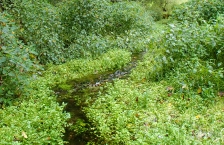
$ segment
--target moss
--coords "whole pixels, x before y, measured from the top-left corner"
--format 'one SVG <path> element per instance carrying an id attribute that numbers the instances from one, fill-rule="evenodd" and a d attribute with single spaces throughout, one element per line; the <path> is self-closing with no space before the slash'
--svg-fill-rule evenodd
<path id="1" fill-rule="evenodd" d="M 59 88 L 66 91 L 71 90 L 72 86 L 71 84 L 61 84 L 57 87 Z"/>

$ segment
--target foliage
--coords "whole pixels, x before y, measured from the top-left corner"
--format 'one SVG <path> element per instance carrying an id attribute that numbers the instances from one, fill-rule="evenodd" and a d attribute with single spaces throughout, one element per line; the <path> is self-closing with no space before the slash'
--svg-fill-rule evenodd
<path id="1" fill-rule="evenodd" d="M 77 100 L 84 100 L 88 105 L 83 109 L 91 123 L 91 128 L 99 139 L 97 144 L 213 144 L 223 144 L 223 98 L 216 95 L 222 95 L 224 87 L 223 74 L 224 58 L 223 41 L 224 33 L 223 4 L 221 0 L 203 1 L 194 0 L 181 6 L 175 10 L 172 17 L 178 21 L 166 26 L 153 26 L 151 15 L 159 20 L 166 10 L 164 5 L 160 3 L 163 10 L 156 7 L 152 1 L 148 2 L 149 9 L 142 6 L 140 2 L 127 1 L 113 2 L 109 0 L 69 0 L 63 1 L 41 0 L 37 1 L 23 0 L 5 0 L 1 3 L 0 24 L 1 43 L 0 48 L 0 91 L 1 103 L 8 103 L 14 100 L 10 106 L 1 105 L 0 115 L 0 144 L 65 144 L 62 138 L 66 121 L 71 115 L 62 111 L 65 104 L 59 105 L 56 101 L 56 97 L 52 90 L 56 85 L 63 89 L 70 89 L 72 85 L 67 85 L 66 82 L 87 77 L 91 75 L 122 68 L 131 60 L 131 52 L 139 52 L 146 49 L 144 58 L 132 72 L 129 79 L 123 80 L 118 79 L 101 88 L 94 100 L 87 94 L 84 99 L 77 98 Z M 90 128 L 83 120 L 79 120 L 71 127 L 79 133 L 85 132 Z M 42 72 L 38 69 L 37 60 L 46 65 L 47 70 Z M 58 65 L 52 64 L 65 63 Z M 161 27 L 164 31 L 159 30 Z"/>
<path id="2" fill-rule="evenodd" d="M 145 39 L 146 34 L 150 32 L 150 25 L 152 20 L 145 9 L 138 2 L 128 2 L 112 3 L 108 0 L 98 1 L 87 0 L 83 1 L 79 0 L 70 0 L 53 2 L 44 0 L 34 2 L 25 0 L 21 1 L 16 0 L 12 2 L 8 1 L 4 3 L 4 8 L 13 15 L 16 23 L 19 29 L 16 33 L 25 45 L 29 46 L 33 45 L 37 54 L 32 56 L 36 58 L 43 64 L 50 63 L 59 64 L 73 59 L 86 57 L 95 57 L 110 50 L 121 46 L 127 50 L 136 51 L 145 49 L 145 46 L 138 45 L 141 43 L 149 43 Z M 133 39 L 135 40 L 134 44 L 129 42 L 129 41 Z"/>
<path id="3" fill-rule="evenodd" d="M 118 2 L 120 3 L 115 3 L 107 8 L 106 12 L 104 16 L 104 20 L 106 33 L 110 33 L 118 35 L 125 33 L 127 31 L 135 29 L 138 29 L 139 32 L 144 32 L 144 30 L 149 28 L 151 22 L 151 18 L 152 17 L 148 16 L 148 12 L 139 4 L 141 3 L 133 2 Z"/>
<path id="4" fill-rule="evenodd" d="M 189 22 L 173 24 L 170 24 L 163 38 L 158 40 L 156 39 L 148 45 L 153 49 L 148 51 L 143 60 L 138 65 L 131 75 L 131 80 L 117 80 L 112 84 L 107 84 L 106 89 L 106 93 L 99 91 L 97 98 L 93 103 L 89 98 L 89 106 L 85 108 L 88 117 L 93 123 L 95 127 L 96 133 L 101 140 L 98 144 L 192 144 L 196 143 L 201 144 L 222 144 L 223 140 L 222 121 L 223 117 L 222 108 L 223 98 L 218 98 L 218 92 L 223 90 L 224 85 L 223 80 L 223 48 L 223 16 L 218 16 L 213 24 L 207 24 L 205 20 L 203 25 L 201 24 Z"/>
<path id="5" fill-rule="evenodd" d="M 224 10 L 224 5 L 223 0 L 190 0 L 190 1 L 181 5 L 177 5 L 179 6 L 174 10 L 172 14 L 172 18 L 178 21 L 188 21 L 193 22 L 197 21 L 199 24 L 204 23 L 204 21 L 212 23 L 213 22 L 214 22 L 219 14 L 223 14 Z"/>
<path id="6" fill-rule="evenodd" d="M 153 18 L 155 21 L 159 21 L 163 19 L 167 19 L 171 14 L 173 9 L 174 6 L 175 8 L 175 6 L 185 2 L 189 0 L 134 0 L 137 1 L 141 1 L 146 8 L 147 10 L 148 8 L 149 13 Z"/>
<path id="7" fill-rule="evenodd" d="M 214 90 L 210 93 L 217 93 L 218 90 L 223 89 L 223 56 L 223 18 L 219 18 L 219 20 L 213 25 L 206 24 L 200 27 L 197 23 L 193 24 L 186 23 L 182 25 L 177 25 L 171 24 L 166 36 L 166 41 L 164 46 L 166 50 L 165 56 L 163 56 L 163 63 L 166 64 L 166 74 L 173 76 L 169 79 L 175 84 L 176 82 L 180 86 L 184 84 L 194 89 L 201 87 L 205 90 L 208 88 Z"/>
<path id="8" fill-rule="evenodd" d="M 1 115 L 0 118 L 1 119 L 0 126 L 1 130 L 0 131 L 0 138 L 1 136 L 0 144 L 59 144 L 64 144 L 64 141 L 62 139 L 64 128 L 66 125 L 66 121 L 69 117 L 69 114 L 63 113 L 63 109 L 64 105 L 60 106 L 56 102 L 55 97 L 49 89 L 45 88 L 41 88 L 38 90 L 33 92 L 33 94 L 30 94 L 30 97 L 28 101 L 24 99 L 24 100 L 4 109 L 5 110 L 0 110 Z"/>
<path id="9" fill-rule="evenodd" d="M 101 34 L 101 35 L 119 34 L 123 33 L 128 30 L 141 26 L 148 25 L 143 23 L 145 20 L 143 16 L 145 12 L 143 7 L 139 3 L 133 2 L 122 2 L 111 4 L 109 0 L 98 1 L 94 1 L 88 0 L 84 1 L 78 0 L 69 0 L 61 3 L 64 5 L 59 6 L 61 10 L 60 13 L 61 13 L 62 23 L 65 29 L 63 34 L 67 34 L 64 39 L 69 42 L 71 42 L 78 37 L 78 34 L 89 34 L 93 33 L 98 35 Z"/>
<path id="10" fill-rule="evenodd" d="M 58 6 L 60 10 L 62 25 L 64 29 L 61 37 L 65 43 L 68 47 L 67 54 L 74 54 L 69 58 L 73 59 L 74 58 L 96 56 L 106 52 L 111 49 L 116 48 L 122 48 L 133 51 L 136 51 L 145 49 L 145 46 L 139 45 L 141 43 L 149 43 L 145 39 L 146 34 L 150 33 L 150 26 L 152 19 L 147 15 L 147 11 L 138 3 L 134 2 L 127 2 L 111 3 L 107 0 L 99 1 L 90 1 L 92 0 L 84 1 L 79 0 L 77 1 L 73 0 L 69 0 Z"/>
<path id="11" fill-rule="evenodd" d="M 124 65 L 130 61 L 130 53 L 122 50 L 117 50 L 115 51 L 111 51 L 105 54 L 100 58 L 93 60 L 86 60 L 88 59 L 70 61 L 62 65 L 56 66 L 51 66 L 43 75 L 39 77 L 34 75 L 29 86 L 25 90 L 29 95 L 25 97 L 20 101 L 15 102 L 12 106 L 8 107 L 7 106 L 4 110 L 0 110 L 1 115 L 0 118 L 1 119 L 0 126 L 0 138 L 1 136 L 0 144 L 5 144 L 9 143 L 16 144 L 63 144 L 65 143 L 62 139 L 63 134 L 65 125 L 67 127 L 66 120 L 71 116 L 67 113 L 63 113 L 63 108 L 66 104 L 59 105 L 56 101 L 56 97 L 51 89 L 57 85 L 57 84 L 65 82 L 71 79 L 75 79 L 80 78 L 87 76 L 96 72 L 102 72 L 116 68 L 120 68 Z M 81 128 L 76 128 L 81 131 L 85 131 Z"/>
<path id="12" fill-rule="evenodd" d="M 166 89 L 167 82 L 148 83 L 144 80 L 138 83 L 128 80 L 116 80 L 113 85 L 111 84 L 107 84 L 107 93 L 99 92 L 97 99 L 93 104 L 89 98 L 89 106 L 85 110 L 89 119 L 93 122 L 98 138 L 102 140 L 96 144 L 128 144 L 132 145 L 137 144 L 181 144 L 179 143 L 188 144 L 192 144 L 196 142 L 200 144 L 208 144 L 212 143 L 219 144 L 223 144 L 222 135 L 223 137 L 222 122 L 218 123 L 224 117 L 221 112 L 222 105 L 223 101 L 217 100 L 216 104 L 213 106 L 211 102 L 204 101 L 200 96 L 192 95 L 191 98 L 185 100 L 181 97 L 174 95 L 169 98 Z M 133 70 L 135 71 L 142 72 L 139 70 Z M 215 111 L 215 113 L 209 113 Z"/>
<path id="13" fill-rule="evenodd" d="M 10 104 L 16 97 L 20 97 L 23 92 L 25 86 L 27 85 L 29 76 L 28 73 L 30 73 L 34 72 L 37 67 L 36 63 L 35 65 L 35 59 L 31 57 L 36 54 L 34 50 L 33 46 L 27 46 L 18 39 L 18 35 L 16 35 L 16 31 L 18 31 L 18 27 L 15 24 L 14 20 L 11 15 L 6 12 L 2 12 L 4 13 L 0 13 L 0 22 L 1 20 L 0 27 L 0 39 L 1 43 L 0 48 L 0 98 L 0 104 L 4 103 L 5 104 Z"/>
<path id="14" fill-rule="evenodd" d="M 99 73 L 115 69 L 119 69 L 130 61 L 131 57 L 129 56 L 131 55 L 129 52 L 122 50 L 117 49 L 113 51 L 110 51 L 95 59 L 83 59 L 73 60 L 63 64 L 56 66 L 49 66 L 49 67 L 44 73 L 44 78 L 37 81 L 44 82 L 49 87 L 53 87 L 59 84 L 61 84 L 67 82 L 67 81 L 76 79 L 84 77 L 92 74 Z M 45 78 L 49 78 L 46 81 Z"/>
<path id="15" fill-rule="evenodd" d="M 108 4 L 109 3 L 105 0 L 101 1 L 97 1 L 85 0 L 86 1 L 78 0 L 68 0 L 66 1 L 58 4 L 60 8 L 60 16 L 62 21 L 62 25 L 64 28 L 62 35 L 63 35 L 62 38 L 65 43 L 66 41 L 66 45 L 70 45 L 70 43 L 74 42 L 74 40 L 78 38 L 80 34 L 84 34 L 83 35 L 87 34 L 94 33 L 94 31 L 99 32 L 99 31 L 103 26 L 104 25 L 102 15 L 104 14 L 104 10 Z"/>
<path id="16" fill-rule="evenodd" d="M 35 49 L 38 54 L 34 57 L 37 57 L 39 61 L 43 64 L 45 64 L 49 62 L 60 63 L 65 61 L 64 50 L 65 50 L 63 41 L 60 39 L 59 34 L 62 29 L 61 23 L 58 14 L 57 9 L 44 1 L 15 1 L 14 4 L 14 8 L 11 10 L 20 26 L 20 32 L 19 30 L 20 39 L 24 41 L 24 43 L 28 44 L 29 45 L 31 44 L 35 46 Z"/>

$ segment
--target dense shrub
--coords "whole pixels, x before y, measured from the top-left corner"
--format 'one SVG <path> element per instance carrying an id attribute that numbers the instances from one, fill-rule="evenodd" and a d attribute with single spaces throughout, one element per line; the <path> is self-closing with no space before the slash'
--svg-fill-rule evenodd
<path id="1" fill-rule="evenodd" d="M 78 38 L 80 34 L 83 35 L 93 33 L 99 33 L 99 31 L 104 25 L 103 17 L 104 11 L 104 10 L 108 4 L 107 0 L 100 1 L 84 0 L 85 1 L 79 0 L 68 0 L 58 4 L 60 9 L 60 14 L 62 25 L 64 28 L 62 35 L 63 35 L 62 38 L 65 43 L 66 41 L 66 45 L 69 45 L 74 42 L 74 40 Z"/>
<path id="2" fill-rule="evenodd" d="M 89 0 L 85 1 L 77 0 L 69 0 L 57 5 L 60 10 L 60 15 L 62 22 L 63 29 L 63 33 L 61 33 L 61 37 L 65 43 L 68 48 L 64 51 L 68 53 L 66 55 L 73 54 L 68 58 L 70 59 L 89 56 L 97 56 L 111 49 L 117 48 L 121 48 L 133 51 L 136 51 L 145 49 L 148 42 L 145 38 L 146 34 L 150 33 L 150 26 L 152 22 L 151 16 L 147 15 L 147 11 L 137 2 L 126 2 L 112 3 L 108 0 L 99 1 L 93 1 Z"/>
<path id="3" fill-rule="evenodd" d="M 206 24 L 200 25 L 197 23 L 186 22 L 181 24 L 170 24 L 170 25 L 165 36 L 165 40 L 161 46 L 165 51 L 165 55 L 158 59 L 158 63 L 162 63 L 163 69 L 160 75 L 156 76 L 156 80 L 160 80 L 166 78 L 171 82 L 171 84 L 177 88 L 176 92 L 177 91 L 182 93 L 183 89 L 182 88 L 187 86 L 187 88 L 197 94 L 197 89 L 202 88 L 204 97 L 215 96 L 219 90 L 223 90 L 224 86 L 223 77 L 223 54 L 224 48 L 223 33 L 224 29 L 223 24 L 224 24 L 222 16 L 219 16 L 214 24 Z M 158 67 L 155 71 L 159 72 Z"/>
<path id="4" fill-rule="evenodd" d="M 107 8 L 105 12 L 106 12 L 104 16 L 105 31 L 106 35 L 107 33 L 111 33 L 116 35 L 125 34 L 125 32 L 134 29 L 138 29 L 140 33 L 141 32 L 144 31 L 145 28 L 149 28 L 149 27 L 151 23 L 152 19 L 146 10 L 142 7 L 140 3 L 134 2 L 118 2 L 120 3 L 115 3 L 108 7 Z"/>
<path id="5" fill-rule="evenodd" d="M 14 20 L 11 15 L 5 12 L 1 13 L 0 14 L 0 39 L 1 43 L 0 48 L 0 98 L 0 104 L 5 103 L 3 104 L 7 104 L 11 102 L 15 97 L 20 97 L 23 92 L 24 87 L 25 87 L 28 82 L 27 78 L 29 78 L 29 74 L 27 73 L 31 73 L 34 72 L 37 66 L 35 63 L 35 58 L 31 56 L 37 55 L 36 54 L 33 46 L 27 46 L 19 40 L 17 34 L 16 36 L 16 31 L 20 30 L 19 29 L 15 24 Z"/>
<path id="6" fill-rule="evenodd" d="M 113 3 L 109 0 L 97 1 L 87 0 L 83 1 L 79 0 L 74 0 L 58 1 L 52 5 L 52 1 L 37 1 L 33 2 L 24 0 L 20 1 L 16 0 L 12 2 L 6 1 L 4 4 L 4 8 L 6 9 L 15 17 L 16 23 L 20 28 L 17 32 L 21 41 L 28 46 L 33 45 L 37 54 L 33 55 L 43 64 L 50 63 L 62 63 L 68 60 L 84 57 L 97 56 L 114 48 L 121 47 L 133 51 L 137 50 L 137 51 L 145 49 L 145 45 L 141 47 L 140 43 L 146 44 L 145 37 L 145 33 L 150 33 L 149 31 L 152 19 L 146 10 L 137 2 L 125 2 Z M 134 37 L 135 41 L 131 41 Z"/>
<path id="7" fill-rule="evenodd" d="M 28 100 L 24 100 L 4 109 L 1 109 L 0 112 L 1 116 L 0 117 L 1 120 L 0 125 L 1 130 L 0 131 L 0 144 L 59 144 L 61 145 L 65 143 L 62 139 L 64 128 L 66 125 L 66 121 L 69 117 L 69 113 L 63 113 L 63 106 L 59 106 L 55 99 L 56 99 L 52 92 L 49 89 L 45 88 L 41 85 L 39 90 L 33 92 Z"/>
<path id="8" fill-rule="evenodd" d="M 62 29 L 60 20 L 58 14 L 57 9 L 51 5 L 44 1 L 15 1 L 14 3 L 14 7 L 11 11 L 16 19 L 17 22 L 20 27 L 19 36 L 20 34 L 20 39 L 24 41 L 27 45 L 34 45 L 35 47 L 36 52 L 38 53 L 36 57 L 39 59 L 42 64 L 45 64 L 49 62 L 58 63 L 64 62 L 65 61 L 64 52 L 63 54 L 64 49 L 64 45 L 62 40 L 60 39 L 58 34 Z"/>
<path id="9" fill-rule="evenodd" d="M 182 4 L 184 5 L 180 5 L 173 11 L 172 16 L 172 18 L 179 21 L 188 21 L 193 22 L 197 21 L 199 23 L 203 23 L 203 21 L 212 22 L 214 22 L 219 14 L 223 14 L 224 10 L 224 5 L 223 0 L 190 0 L 189 2 Z"/>
<path id="10" fill-rule="evenodd" d="M 220 22 L 218 22 L 214 25 L 208 25 L 200 26 L 200 27 L 196 24 L 190 24 L 186 23 L 185 25 L 170 25 L 170 29 L 167 31 L 166 40 L 166 46 L 167 50 L 166 51 L 169 57 L 169 60 L 173 60 L 175 59 L 177 63 L 178 61 L 179 60 L 185 58 L 185 59 L 190 58 L 197 57 L 203 60 L 210 60 L 208 59 L 214 60 L 215 66 L 221 66 L 222 68 L 223 58 L 223 30 L 224 32 L 223 24 L 223 20 Z"/>
<path id="11" fill-rule="evenodd" d="M 141 144 L 181 144 L 179 143 L 188 144 L 193 144 L 196 142 L 200 144 L 222 144 L 223 142 L 222 136 L 223 136 L 222 125 L 219 121 L 224 118 L 220 110 L 214 111 L 218 108 L 221 109 L 223 101 L 213 106 L 211 102 L 207 103 L 198 95 L 193 94 L 188 99 L 181 97 L 178 95 L 171 94 L 171 97 L 167 96 L 166 85 L 170 85 L 168 81 L 167 83 L 162 82 L 150 83 L 144 80 L 138 83 L 128 80 L 117 80 L 112 84 L 108 83 L 106 86 L 106 93 L 102 92 L 102 91 L 98 93 L 96 101 L 92 103 L 92 99 L 88 99 L 89 106 L 84 108 L 87 116 L 92 122 L 91 130 L 94 129 L 98 139 L 96 144 L 132 145 Z M 142 77 L 140 72 L 146 68 L 141 66 L 142 70 L 133 70 L 136 71 L 135 77 Z"/>
<path id="12" fill-rule="evenodd" d="M 110 35 L 112 34 L 117 35 L 123 33 L 128 30 L 142 26 L 147 26 L 148 24 L 142 22 L 146 22 L 145 15 L 144 17 L 145 12 L 143 7 L 139 3 L 131 2 L 127 2 L 111 3 L 107 0 L 99 1 L 94 1 L 88 0 L 84 1 L 78 0 L 69 0 L 65 2 L 60 7 L 61 11 L 62 23 L 65 29 L 64 34 L 67 34 L 64 39 L 71 43 L 77 38 L 79 34 L 92 34 L 90 33 L 105 35 Z M 150 16 L 149 18 L 148 22 L 150 22 Z"/>

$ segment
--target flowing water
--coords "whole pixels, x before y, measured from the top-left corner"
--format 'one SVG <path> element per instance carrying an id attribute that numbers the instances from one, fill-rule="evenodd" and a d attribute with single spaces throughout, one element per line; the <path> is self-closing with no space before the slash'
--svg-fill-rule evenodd
<path id="1" fill-rule="evenodd" d="M 97 74 L 76 80 L 68 81 L 70 82 L 66 83 L 73 87 L 68 90 L 64 90 L 57 87 L 54 89 L 56 93 L 58 96 L 58 102 L 62 103 L 63 102 L 67 104 L 65 108 L 65 111 L 70 113 L 71 117 L 69 121 L 67 122 L 72 126 L 76 126 L 74 127 L 70 127 L 66 128 L 66 131 L 64 135 L 64 140 L 68 142 L 69 145 L 85 145 L 89 142 L 95 142 L 99 140 L 93 130 L 91 130 L 91 121 L 90 121 L 86 118 L 85 113 L 82 111 L 84 106 L 85 107 L 86 107 L 85 100 L 86 96 L 95 99 L 100 89 L 105 89 L 103 86 L 107 83 L 113 83 L 114 78 L 115 79 L 124 79 L 128 78 L 129 74 L 130 74 L 132 69 L 136 67 L 138 61 L 141 60 L 145 52 L 140 52 L 142 53 L 132 55 L 132 59 L 130 63 L 123 68 L 122 69 L 106 72 L 102 74 Z"/>

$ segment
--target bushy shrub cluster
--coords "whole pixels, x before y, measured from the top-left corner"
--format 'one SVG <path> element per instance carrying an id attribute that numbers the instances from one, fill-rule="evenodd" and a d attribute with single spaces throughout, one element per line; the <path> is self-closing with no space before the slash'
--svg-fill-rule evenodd
<path id="1" fill-rule="evenodd" d="M 135 79 L 137 77 L 143 77 L 141 71 L 148 68 L 141 66 L 134 70 L 135 74 L 133 74 L 133 81 L 129 80 L 117 80 L 112 84 L 106 84 L 106 93 L 102 92 L 98 93 L 97 99 L 92 103 L 90 98 L 89 107 L 85 107 L 85 112 L 87 113 L 87 117 L 91 120 L 96 134 L 98 139 L 96 144 L 111 144 L 118 145 L 122 144 L 126 145 L 147 144 L 193 144 L 197 142 L 199 144 L 222 144 L 223 142 L 222 135 L 223 137 L 222 125 L 219 121 L 224 118 L 220 110 L 214 111 L 221 108 L 223 101 L 221 101 L 213 106 L 212 101 L 208 102 L 204 101 L 199 95 L 192 94 L 188 99 L 174 95 L 168 96 L 166 87 L 170 83 L 164 81 L 153 83 L 149 82 L 144 79 L 137 83 Z"/>
<path id="2" fill-rule="evenodd" d="M 62 20 L 63 33 L 61 35 L 62 40 L 64 41 L 66 46 L 68 46 L 68 52 L 72 52 L 74 54 L 71 58 L 87 56 L 96 56 L 114 48 L 122 48 L 133 51 L 140 50 L 144 49 L 146 47 L 139 45 L 137 46 L 133 44 L 133 37 L 135 43 L 148 43 L 145 39 L 146 33 L 148 34 L 150 30 L 150 26 L 152 21 L 150 15 L 147 15 L 147 11 L 137 2 L 125 2 L 113 3 L 108 0 L 98 1 L 90 1 L 92 0 L 85 1 L 77 0 L 79 1 L 70 0 L 63 2 L 58 6 L 60 10 L 60 16 Z"/>
<path id="3" fill-rule="evenodd" d="M 166 78 L 168 78 L 177 89 L 177 91 L 182 93 L 185 87 L 193 92 L 197 93 L 197 89 L 201 89 L 204 91 L 198 91 L 204 96 L 215 96 L 219 91 L 224 89 L 223 74 L 223 43 L 223 39 L 224 23 L 222 13 L 223 15 L 223 10 L 211 11 L 209 18 L 201 14 L 195 17 L 197 20 L 190 19 L 190 17 L 188 14 L 184 15 L 179 15 L 179 11 L 183 10 L 181 8 L 174 11 L 174 16 L 178 16 L 184 20 L 178 23 L 170 24 L 168 29 L 166 31 L 163 42 L 159 44 L 164 51 L 165 55 L 161 57 L 158 61 L 163 67 L 163 71 L 156 78 L 156 80 L 160 80 Z M 208 2 L 211 8 L 214 8 L 218 5 L 223 5 L 217 1 L 217 3 L 213 2 Z M 189 8 L 199 6 L 195 4 L 196 0 L 187 4 Z M 196 9 L 188 9 L 187 13 L 194 13 Z M 197 1 L 198 3 L 203 4 L 207 4 L 207 1 Z M 198 20 L 203 20 L 203 24 L 200 24 Z M 208 7 L 203 7 L 207 10 Z M 205 13 L 201 9 L 200 13 L 201 12 Z M 212 19 L 213 23 L 210 23 Z"/>
<path id="4" fill-rule="evenodd" d="M 69 60 L 85 57 L 95 57 L 111 49 L 120 48 L 132 51 L 140 51 L 146 48 L 149 41 L 149 39 L 144 39 L 149 32 L 151 20 L 144 8 L 137 2 L 129 2 L 113 3 L 108 0 L 98 1 L 87 0 L 85 1 L 77 0 L 57 1 L 58 4 L 51 5 L 52 1 L 40 0 L 42 1 L 16 0 L 14 1 L 6 0 L 1 3 L 2 14 L 1 12 L 1 32 L 2 52 L 1 63 L 3 67 L 1 69 L 1 91 L 5 99 L 1 99 L 1 102 L 6 102 L 6 98 L 13 95 L 20 96 L 26 79 L 24 78 L 29 72 L 34 71 L 34 61 L 38 61 L 42 64 L 52 63 L 57 64 L 65 62 Z"/>
<path id="5" fill-rule="evenodd" d="M 204 23 L 204 21 L 209 22 L 214 22 L 219 14 L 223 14 L 224 10 L 224 5 L 223 0 L 190 0 L 189 2 L 185 3 L 182 5 L 178 5 L 178 7 L 174 10 L 171 17 L 179 21 L 188 21 L 193 22 L 197 21 L 199 23 Z"/>
<path id="6" fill-rule="evenodd" d="M 33 55 L 43 64 L 50 63 L 60 64 L 69 60 L 84 57 L 96 56 L 114 48 L 120 47 L 122 44 L 125 49 L 133 51 L 140 50 L 146 48 L 138 44 L 137 48 L 133 43 L 126 42 L 137 35 L 138 35 L 137 40 L 136 37 L 134 42 L 141 43 L 149 31 L 152 19 L 145 9 L 137 2 L 125 2 L 113 3 L 109 0 L 98 1 L 86 0 L 85 1 L 79 0 L 73 0 L 59 1 L 55 2 L 42 0 L 33 2 L 24 0 L 22 1 L 16 0 L 12 2 L 8 1 L 4 3 L 4 8 L 13 15 L 16 23 L 19 27 L 19 31 L 15 32 L 19 35 L 19 39 L 26 45 L 33 45 L 37 54 Z M 134 36 L 129 34 L 134 32 Z M 148 43 L 146 40 L 144 43 Z"/>
<path id="7" fill-rule="evenodd" d="M 0 48 L 0 102 L 0 109 L 2 104 L 2 103 L 7 104 L 12 103 L 10 102 L 14 99 L 12 98 L 20 97 L 24 91 L 23 91 L 28 82 L 29 74 L 32 74 L 38 67 L 37 63 L 36 65 L 36 60 L 32 56 L 37 54 L 34 52 L 34 48 L 32 45 L 28 46 L 23 43 L 23 42 L 19 40 L 18 36 L 16 33 L 19 29 L 16 25 L 12 16 L 6 12 L 2 12 L 1 14 L 0 12 L 0 43 L 1 41 Z"/>
<path id="8" fill-rule="evenodd" d="M 65 57 L 63 52 L 65 51 L 64 44 L 64 43 L 59 36 L 59 35 L 62 30 L 61 21 L 59 17 L 58 11 L 55 7 L 48 3 L 42 0 L 43 1 L 22 1 L 22 2 L 15 0 L 11 12 L 13 14 L 16 21 L 20 28 L 20 31 L 18 31 L 18 34 L 23 42 L 28 45 L 33 45 L 35 46 L 35 50 L 37 54 L 35 57 L 41 62 L 39 63 L 45 64 L 50 62 L 57 63 L 65 62 Z"/>
<path id="9" fill-rule="evenodd" d="M 204 24 L 188 21 L 181 23 L 170 24 L 164 33 L 163 37 L 152 42 L 149 46 L 152 47 L 144 56 L 143 60 L 139 62 L 137 67 L 131 73 L 131 79 L 127 80 L 117 80 L 112 84 L 107 84 L 106 88 L 106 92 L 99 92 L 96 101 L 88 103 L 91 105 L 85 108 L 88 118 L 93 122 L 97 134 L 100 139 L 99 144 L 187 144 L 192 144 L 196 143 L 201 144 L 223 144 L 223 137 L 222 123 L 217 123 L 224 117 L 221 110 L 213 111 L 218 108 L 220 109 L 223 103 L 223 98 L 218 97 L 224 88 L 223 71 L 223 29 L 224 23 L 222 15 L 219 15 L 211 25 L 205 19 Z"/>

